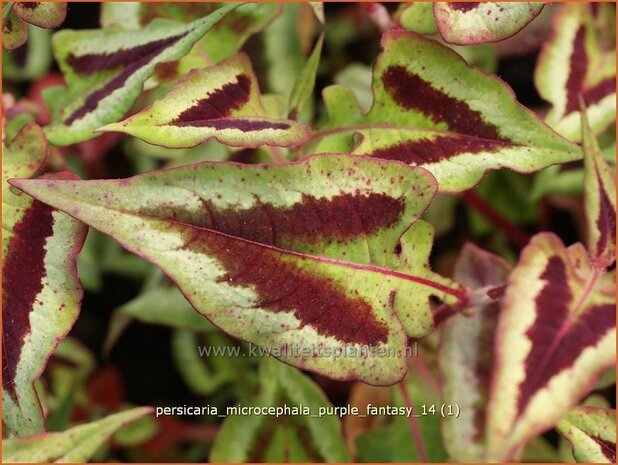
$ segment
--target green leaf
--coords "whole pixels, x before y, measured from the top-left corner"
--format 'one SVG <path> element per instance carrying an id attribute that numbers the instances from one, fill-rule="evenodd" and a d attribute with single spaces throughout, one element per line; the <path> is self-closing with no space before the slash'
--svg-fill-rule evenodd
<path id="1" fill-rule="evenodd" d="M 12 183 L 33 196 L 63 210 L 120 242 L 125 248 L 158 266 L 172 279 L 197 310 L 229 334 L 273 351 L 274 355 L 288 363 L 339 379 L 361 379 L 374 384 L 392 384 L 404 375 L 406 333 L 412 337 L 422 337 L 434 327 L 429 301 L 431 295 L 452 304 L 463 298 L 463 291 L 455 284 L 430 272 L 427 262 L 434 234 L 429 226 L 416 221 L 433 197 L 435 182 L 426 171 L 397 164 L 346 155 L 314 157 L 302 162 L 278 166 L 205 163 L 149 173 L 125 180 L 64 182 L 17 180 Z M 359 356 L 336 357 L 334 353 L 344 350 L 356 351 Z"/>
<path id="2" fill-rule="evenodd" d="M 310 128 L 294 121 L 270 118 L 261 103 L 257 80 L 247 57 L 243 54 L 231 58 L 217 65 L 204 69 L 192 71 L 178 82 L 167 95 L 149 107 L 124 121 L 105 126 L 99 131 L 117 131 L 141 138 L 147 142 L 171 148 L 182 148 L 193 147 L 214 138 L 224 144 L 242 147 L 256 147 L 264 145 L 290 146 L 303 142 L 309 135 Z"/>
<path id="3" fill-rule="evenodd" d="M 484 452 L 484 417 L 486 412 L 492 363 L 493 339 L 500 308 L 498 302 L 488 300 L 467 310 L 467 316 L 455 315 L 444 323 L 438 355 L 443 383 L 443 402 L 450 405 L 457 405 L 461 415 L 455 419 L 446 420 L 441 427 L 445 445 L 452 460 L 460 462 L 479 462 L 483 460 Z M 490 289 L 504 285 L 511 267 L 501 258 L 468 243 L 464 247 L 455 266 L 454 279 L 474 290 Z"/>
<path id="4" fill-rule="evenodd" d="M 95 137 L 94 130 L 104 125 L 118 121 L 129 110 L 141 91 L 145 81 L 153 72 L 157 64 L 176 60 L 185 55 L 198 40 L 229 12 L 239 5 L 231 3 L 215 11 L 206 17 L 185 25 L 162 20 L 153 22 L 139 31 L 127 31 L 116 28 L 111 29 L 83 31 L 62 30 L 53 36 L 52 44 L 55 56 L 64 75 L 68 88 L 65 100 L 53 117 L 53 124 L 45 129 L 49 140 L 56 145 L 68 145 Z"/>
<path id="5" fill-rule="evenodd" d="M 228 415 L 214 442 L 210 455 L 210 462 L 346 462 L 350 460 L 342 436 L 340 422 L 336 416 L 328 415 L 317 417 L 320 408 L 327 409 L 331 404 L 317 386 L 307 377 L 297 370 L 271 358 L 265 358 L 260 367 L 260 392 L 253 398 L 239 404 L 244 407 L 269 408 L 273 409 L 286 407 L 293 408 L 306 407 L 314 415 L 294 414 L 276 416 L 271 414 L 237 415 Z"/>
<path id="6" fill-rule="evenodd" d="M 20 47 L 27 41 L 28 35 L 28 26 L 16 14 L 11 11 L 8 16 L 3 22 L 2 39 L 3 48 L 7 50 L 14 50 Z"/>
<path id="7" fill-rule="evenodd" d="M 410 419 L 401 414 L 388 418 L 376 419 L 379 424 L 383 422 L 388 424 L 376 427 L 370 431 L 357 437 L 356 444 L 358 451 L 357 462 L 415 463 L 422 462 L 411 432 Z M 452 418 L 442 418 L 439 411 L 442 404 L 440 398 L 439 389 L 430 383 L 426 375 L 412 368 L 405 380 L 412 401 L 413 415 L 418 415 L 412 419 L 417 423 L 419 432 L 423 442 L 428 463 L 442 463 L 447 462 L 447 455 L 441 435 L 442 422 L 458 421 Z M 388 406 L 401 408 L 406 407 L 398 388 L 394 393 L 394 402 Z M 368 404 L 359 406 L 359 414 L 364 414 Z M 433 405 L 437 409 L 434 414 L 430 413 Z"/>
<path id="8" fill-rule="evenodd" d="M 572 445 L 574 457 L 578 462 L 601 463 L 615 463 L 616 459 L 616 410 L 610 409 L 581 406 L 570 411 L 558 424 L 557 428 Z"/>
<path id="9" fill-rule="evenodd" d="M 435 34 L 437 31 L 436 23 L 433 11 L 433 2 L 414 2 L 412 3 L 401 3 L 395 17 L 404 29 L 422 34 Z"/>
<path id="10" fill-rule="evenodd" d="M 3 231 L 2 238 L 3 274 L 2 284 L 3 332 L 3 422 L 13 434 L 32 434 L 42 432 L 44 428 L 43 414 L 33 384 L 43 371 L 49 357 L 73 325 L 78 315 L 83 291 L 76 272 L 75 260 L 85 240 L 86 227 L 68 216 L 22 194 L 18 194 L 7 184 L 7 180 L 15 177 L 26 178 L 36 175 L 45 159 L 48 144 L 40 127 L 33 123 L 27 123 L 3 150 L 2 189 Z M 73 179 L 75 175 L 47 175 L 46 179 Z"/>
<path id="11" fill-rule="evenodd" d="M 52 63 L 50 40 L 51 35 L 50 31 L 33 26 L 29 26 L 28 31 L 29 39 L 26 44 L 25 59 L 22 56 L 19 60 L 15 57 L 16 53 L 12 53 L 8 51 L 3 51 L 3 59 L 2 74 L 4 79 L 21 81 L 28 80 L 36 80 L 45 74 L 49 69 Z M 24 51 L 20 50 L 20 54 Z"/>
<path id="12" fill-rule="evenodd" d="M 116 309 L 112 315 L 109 326 L 103 350 L 108 353 L 125 330 L 134 319 L 142 323 L 166 326 L 174 328 L 189 329 L 207 332 L 217 329 L 193 309 L 191 305 L 176 287 L 158 286 L 147 289 L 137 297 Z"/>
<path id="13" fill-rule="evenodd" d="M 495 335 L 495 357 L 487 416 L 487 460 L 496 461 L 509 460 L 524 442 L 553 426 L 586 395 L 607 368 L 615 365 L 616 353 L 615 272 L 603 273 L 594 268 L 583 245 L 578 243 L 566 248 L 557 236 L 551 233 L 542 233 L 535 236 L 522 252 L 518 263 L 509 278 Z"/>
<path id="14" fill-rule="evenodd" d="M 587 112 L 583 108 L 582 113 L 582 136 L 584 152 L 584 165 L 585 169 L 584 182 L 584 195 L 587 231 L 587 243 L 589 252 L 596 262 L 596 266 L 602 269 L 606 268 L 615 262 L 616 256 L 616 193 L 615 176 L 605 160 L 594 135 L 588 123 Z"/>
<path id="15" fill-rule="evenodd" d="M 77 426 L 63 432 L 48 433 L 40 435 L 7 439 L 3 440 L 2 454 L 3 462 L 7 463 L 22 462 L 87 462 L 109 438 L 115 432 L 120 428 L 152 412 L 152 407 L 140 407 L 112 415 L 97 421 Z"/>
<path id="16" fill-rule="evenodd" d="M 615 38 L 609 45 L 601 39 L 602 30 L 596 24 L 592 5 L 585 3 L 561 4 L 553 22 L 553 33 L 542 49 L 535 71 L 535 84 L 540 96 L 553 105 L 546 118 L 547 123 L 566 137 L 577 142 L 581 141 L 581 117 L 579 106 L 580 96 L 588 109 L 588 118 L 593 134 L 599 134 L 616 119 L 615 54 Z M 607 10 L 599 9 L 598 14 L 608 14 Z"/>
<path id="17" fill-rule="evenodd" d="M 298 116 L 302 114 L 306 106 L 313 95 L 314 86 L 322 49 L 324 38 L 323 33 L 319 38 L 314 48 L 298 78 L 290 95 L 289 112 L 288 117 L 294 120 L 298 119 Z"/>
<path id="18" fill-rule="evenodd" d="M 355 154 L 403 162 L 425 167 L 437 178 L 441 192 L 459 192 L 474 186 L 488 170 L 508 168 L 521 172 L 533 172 L 551 165 L 581 158 L 581 150 L 551 130 L 532 113 L 517 102 L 511 90 L 501 81 L 467 65 L 455 52 L 438 43 L 411 32 L 389 31 L 382 38 L 383 50 L 374 67 L 373 78 L 374 103 L 369 113 L 361 116 L 358 106 L 350 92 L 338 87 L 327 88 L 323 94 L 330 119 L 322 130 L 315 133 L 313 139 L 320 142 L 308 152 L 350 151 Z"/>
<path id="19" fill-rule="evenodd" d="M 543 8 L 544 3 L 520 2 L 480 2 L 458 3 L 440 2 L 433 5 L 438 30 L 443 39 L 448 43 L 463 45 L 468 45 L 499 41 L 511 37 L 522 29 L 540 13 Z"/>
<path id="20" fill-rule="evenodd" d="M 298 32 L 299 14 L 303 5 L 299 3 L 285 3 L 283 12 L 262 34 L 265 58 L 267 63 L 266 75 L 269 91 L 282 95 L 287 99 L 295 85 L 297 77 L 303 68 L 306 59 L 303 55 Z"/>
<path id="21" fill-rule="evenodd" d="M 228 337 L 218 332 L 213 332 L 205 336 L 205 344 L 200 344 L 204 340 L 200 340 L 198 335 L 189 331 L 177 330 L 173 332 L 172 343 L 172 349 L 176 367 L 187 385 L 194 392 L 200 395 L 211 395 L 223 386 L 229 383 L 229 389 L 235 389 L 239 387 L 233 383 L 239 379 L 239 373 L 247 374 L 247 365 L 241 365 L 242 359 L 240 347 L 234 346 Z M 210 348 L 210 353 L 206 354 L 199 353 L 202 347 Z M 239 358 L 233 357 L 237 353 Z"/>
<path id="22" fill-rule="evenodd" d="M 67 2 L 16 2 L 13 8 L 13 12 L 24 21 L 31 24 L 42 28 L 51 29 L 58 27 L 63 23 L 66 16 L 67 6 Z"/>

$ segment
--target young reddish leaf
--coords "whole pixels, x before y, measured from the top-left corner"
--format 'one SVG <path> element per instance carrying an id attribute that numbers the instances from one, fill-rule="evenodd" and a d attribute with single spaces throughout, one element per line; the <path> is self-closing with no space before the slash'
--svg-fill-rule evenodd
<path id="1" fill-rule="evenodd" d="M 13 11 L 23 20 L 33 25 L 48 29 L 52 29 L 58 27 L 63 23 L 66 16 L 67 8 L 67 3 L 61 2 L 16 2 L 13 7 Z"/>
<path id="2" fill-rule="evenodd" d="M 543 3 L 520 2 L 469 2 L 465 3 L 449 2 L 435 3 L 433 7 L 439 33 L 446 42 L 461 45 L 469 45 L 500 41 L 514 35 L 522 29 L 540 13 L 544 5 Z"/>
<path id="3" fill-rule="evenodd" d="M 260 408 L 305 407 L 310 409 L 310 415 L 281 416 L 265 415 L 231 415 L 226 418 L 216 438 L 210 453 L 210 462 L 349 462 L 350 458 L 342 437 L 340 421 L 336 415 L 328 415 L 318 418 L 316 415 L 320 409 L 332 408 L 331 404 L 324 394 L 314 382 L 294 368 L 285 365 L 267 356 L 263 359 L 259 369 L 260 391 L 255 397 L 241 403 L 242 406 Z"/>
<path id="4" fill-rule="evenodd" d="M 377 158 L 402 161 L 412 165 L 425 167 L 436 176 L 441 192 L 460 192 L 477 184 L 485 171 L 505 167 L 522 172 L 532 172 L 551 165 L 581 158 L 581 149 L 555 133 L 515 100 L 512 91 L 497 79 L 467 65 L 463 59 L 449 48 L 415 33 L 391 30 L 382 37 L 383 50 L 374 68 L 373 84 L 374 102 L 370 112 L 363 116 L 351 108 L 350 98 L 339 88 L 325 93 L 326 105 L 331 119 L 325 129 L 314 136 L 321 141 L 312 151 L 343 150 Z M 361 141 L 354 146 L 353 133 L 361 134 Z"/>
<path id="5" fill-rule="evenodd" d="M 500 303 L 495 301 L 491 303 L 479 305 L 468 310 L 469 316 L 456 315 L 444 323 L 438 355 L 439 364 L 444 381 L 443 390 L 443 402 L 447 404 L 458 405 L 461 413 L 457 420 L 444 422 L 442 428 L 444 443 L 452 459 L 463 462 L 482 462 L 484 453 L 485 417 L 491 373 L 494 333 L 500 310 Z M 490 292 L 504 285 L 511 268 L 504 260 L 471 244 L 466 244 L 463 249 L 455 267 L 454 279 L 473 290 L 486 289 Z"/>
<path id="6" fill-rule="evenodd" d="M 199 53 L 206 54 L 210 63 L 216 63 L 239 52 L 246 41 L 254 34 L 258 33 L 272 22 L 282 12 L 282 5 L 275 3 L 251 3 L 242 5 L 229 13 L 210 30 L 203 38 L 199 40 L 195 47 Z M 147 3 L 142 2 L 128 3 L 109 2 L 101 4 L 101 27 L 108 28 L 117 26 L 127 29 L 139 29 L 147 25 L 157 18 L 169 19 L 185 23 L 197 20 L 211 13 L 220 7 L 225 5 L 225 2 L 185 2 L 181 3 L 171 2 Z M 178 68 L 184 68 L 184 63 L 179 63 Z"/>
<path id="7" fill-rule="evenodd" d="M 175 85 L 167 95 L 144 110 L 121 122 L 108 125 L 99 130 L 106 131 L 119 131 L 142 139 L 150 143 L 171 148 L 182 148 L 193 147 L 213 138 L 224 144 L 243 147 L 256 147 L 264 145 L 291 146 L 302 142 L 308 137 L 310 129 L 306 126 L 290 120 L 269 118 L 261 102 L 257 80 L 246 55 L 240 54 L 212 67 L 192 71 Z"/>
<path id="8" fill-rule="evenodd" d="M 28 31 L 27 24 L 22 21 L 17 15 L 11 12 L 6 19 L 3 25 L 2 35 L 2 43 L 4 48 L 8 50 L 14 50 L 20 47 L 27 41 L 28 35 Z"/>
<path id="9" fill-rule="evenodd" d="M 573 408 L 558 424 L 557 428 L 570 443 L 573 449 L 573 454 L 577 462 L 602 463 L 616 463 L 616 411 L 612 409 L 584 406 Z"/>
<path id="10" fill-rule="evenodd" d="M 43 415 L 33 384 L 41 374 L 49 358 L 62 338 L 68 333 L 78 315 L 82 296 L 82 288 L 76 273 L 75 259 L 85 239 L 86 227 L 63 213 L 25 195 L 15 195 L 7 182 L 8 178 L 34 176 L 46 156 L 47 144 L 41 128 L 29 122 L 4 149 L 2 179 L 3 229 L 2 241 L 3 263 L 2 295 L 3 345 L 3 421 L 9 431 L 16 434 L 31 434 L 43 431 Z M 49 175 L 48 179 L 65 179 L 69 175 Z"/>
<path id="11" fill-rule="evenodd" d="M 613 122 L 616 116 L 615 49 L 614 39 L 610 50 L 602 41 L 600 36 L 601 32 L 596 25 L 593 4 L 583 3 L 561 4 L 554 20 L 552 37 L 545 44 L 539 57 L 535 73 L 535 84 L 540 95 L 554 106 L 545 119 L 551 126 L 566 137 L 577 142 L 581 140 L 579 101 L 581 96 L 588 110 L 588 116 L 593 133 L 597 135 Z"/>
<path id="12" fill-rule="evenodd" d="M 584 193 L 587 224 L 587 243 L 589 252 L 596 262 L 596 266 L 603 269 L 614 263 L 616 250 L 616 189 L 614 175 L 604 158 L 596 139 L 590 128 L 585 109 L 582 109 L 582 136 L 584 152 L 584 164 L 585 168 L 584 183 Z"/>
<path id="13" fill-rule="evenodd" d="M 93 31 L 80 31 L 64 30 L 54 34 L 52 42 L 55 56 L 64 75 L 68 88 L 65 99 L 53 116 L 53 125 L 45 129 L 49 140 L 56 145 L 66 145 L 87 140 L 95 137 L 94 130 L 106 124 L 118 121 L 130 108 L 140 93 L 144 82 L 153 72 L 157 64 L 174 61 L 185 55 L 199 39 L 230 11 L 237 7 L 237 3 L 231 3 L 215 11 L 208 16 L 185 25 L 171 22 L 157 21 L 138 31 L 127 31 L 116 28 Z"/>
<path id="14" fill-rule="evenodd" d="M 616 356 L 615 272 L 604 274 L 593 267 L 584 247 L 578 243 L 566 249 L 555 234 L 541 233 L 534 237 L 522 253 L 516 267 L 509 278 L 495 335 L 494 363 L 487 416 L 487 460 L 498 461 L 510 459 L 525 441 L 551 427 L 592 388 L 605 369 L 614 365 Z"/>
<path id="15" fill-rule="evenodd" d="M 402 165 L 350 156 L 323 156 L 281 166 L 206 163 L 149 173 L 125 180 L 87 181 L 16 180 L 12 183 L 36 198 L 62 210 L 118 240 L 124 247 L 157 265 L 173 279 L 193 306 L 212 322 L 230 334 L 271 350 L 280 360 L 339 379 L 360 379 L 373 384 L 393 384 L 405 374 L 405 329 L 410 337 L 421 337 L 434 327 L 429 300 L 432 295 L 451 304 L 464 297 L 462 289 L 446 280 L 434 277 L 425 264 L 433 235 L 425 223 L 411 224 L 421 215 L 435 192 L 435 182 L 427 172 Z M 356 351 L 356 356 L 335 357 L 342 350 Z"/>
<path id="16" fill-rule="evenodd" d="M 153 409 L 149 407 L 140 407 L 114 414 L 97 421 L 77 426 L 62 432 L 57 432 L 7 439 L 3 439 L 2 458 L 4 463 L 11 462 L 29 463 L 46 462 L 70 462 L 74 463 L 87 462 L 114 433 L 124 426 L 144 416 L 152 413 Z"/>

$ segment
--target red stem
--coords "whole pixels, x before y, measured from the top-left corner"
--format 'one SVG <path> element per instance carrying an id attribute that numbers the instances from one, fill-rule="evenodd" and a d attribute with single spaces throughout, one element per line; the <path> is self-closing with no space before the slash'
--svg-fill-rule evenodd
<path id="1" fill-rule="evenodd" d="M 408 421 L 413 441 L 415 444 L 418 455 L 419 462 L 426 463 L 428 459 L 424 443 L 420 429 L 415 416 L 413 414 L 408 417 Z M 405 382 L 405 378 L 398 383 L 399 387 L 403 396 L 406 407 L 411 408 L 413 407 L 409 391 Z"/>
<path id="2" fill-rule="evenodd" d="M 512 223 L 490 205 L 481 197 L 471 190 L 463 192 L 461 197 L 468 206 L 478 212 L 497 227 L 504 232 L 507 236 L 517 247 L 522 248 L 529 242 L 530 236 L 523 230 Z"/>

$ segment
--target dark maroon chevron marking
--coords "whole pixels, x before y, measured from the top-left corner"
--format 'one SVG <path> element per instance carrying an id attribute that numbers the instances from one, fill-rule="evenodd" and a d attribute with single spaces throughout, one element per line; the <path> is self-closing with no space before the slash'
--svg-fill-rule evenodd
<path id="1" fill-rule="evenodd" d="M 433 87 L 419 76 L 410 72 L 403 66 L 396 65 L 387 68 L 382 76 L 384 87 L 394 100 L 402 107 L 407 110 L 416 110 L 426 115 L 435 123 L 445 122 L 449 129 L 455 131 L 485 139 L 501 139 L 498 129 L 495 125 L 485 121 L 479 112 L 470 108 L 466 103 L 450 96 Z"/>
<path id="2" fill-rule="evenodd" d="M 172 125 L 180 127 L 208 127 L 219 130 L 228 129 L 236 129 L 245 132 L 259 131 L 269 129 L 282 130 L 286 130 L 290 128 L 289 123 L 265 121 L 232 118 L 228 119 L 219 119 L 186 121 L 171 123 Z"/>
<path id="3" fill-rule="evenodd" d="M 198 125 L 194 122 L 202 122 L 205 120 L 215 120 L 229 116 L 233 110 L 241 108 L 250 98 L 251 84 L 250 78 L 242 74 L 238 74 L 235 82 L 227 83 L 220 88 L 213 92 L 205 98 L 200 100 L 193 106 L 184 111 L 173 120 L 171 124 L 180 124 L 185 123 L 193 125 Z"/>
<path id="4" fill-rule="evenodd" d="M 220 278 L 220 282 L 226 282 L 233 286 L 251 287 L 260 298 L 256 306 L 275 312 L 292 312 L 305 325 L 310 325 L 321 335 L 334 337 L 344 343 L 354 343 L 373 346 L 388 340 L 388 328 L 374 317 L 371 306 L 361 298 L 348 296 L 343 287 L 334 283 L 329 279 L 320 277 L 310 268 L 305 270 L 287 261 L 284 252 L 277 252 L 254 243 L 239 244 L 234 238 L 218 233 L 197 229 L 187 226 L 192 238 L 185 247 L 192 251 L 215 257 L 227 271 L 226 275 Z"/>
<path id="5" fill-rule="evenodd" d="M 186 31 L 185 33 L 161 39 L 126 49 L 120 49 L 114 52 L 105 53 L 78 55 L 70 54 L 67 58 L 67 62 L 77 74 L 86 75 L 91 75 L 98 72 L 112 70 L 149 59 L 159 54 L 166 48 L 172 45 L 186 35 Z"/>
<path id="6" fill-rule="evenodd" d="M 282 208 L 259 202 L 253 207 L 246 209 L 228 208 L 220 209 L 208 201 L 203 201 L 204 208 L 197 217 L 184 209 L 179 210 L 171 209 L 165 205 L 146 210 L 140 210 L 141 214 L 170 219 L 218 231 L 233 236 L 265 244 L 279 246 L 293 242 L 312 243 L 331 239 L 340 241 L 371 233 L 382 227 L 388 227 L 397 222 L 403 212 L 404 206 L 403 201 L 383 194 L 372 193 L 367 196 L 348 194 L 342 194 L 329 199 L 322 198 L 318 199 L 304 194 L 301 201 L 289 207 Z"/>
<path id="7" fill-rule="evenodd" d="M 536 320 L 526 334 L 533 345 L 524 363 L 526 376 L 520 386 L 518 402 L 518 410 L 521 414 L 533 395 L 547 383 L 553 376 L 570 367 L 585 348 L 593 346 L 612 328 L 616 325 L 615 307 L 609 304 L 592 306 L 586 309 L 584 313 L 572 320 L 568 310 L 572 297 L 568 284 L 568 278 L 564 262 L 557 256 L 551 256 L 541 277 L 546 283 L 536 299 Z"/>
<path id="8" fill-rule="evenodd" d="M 588 58 L 585 46 L 585 41 L 586 31 L 584 26 L 580 26 L 575 35 L 572 52 L 569 61 L 570 72 L 566 84 L 566 94 L 567 98 L 565 110 L 565 115 L 579 110 L 579 97 L 584 87 L 584 81 L 588 65 Z"/>
<path id="9" fill-rule="evenodd" d="M 413 141 L 402 142 L 398 144 L 373 151 L 369 155 L 376 158 L 401 161 L 415 165 L 421 165 L 438 162 L 463 153 L 493 152 L 513 145 L 506 142 L 495 140 L 491 140 L 470 136 L 443 136 L 433 140 L 425 139 Z"/>
<path id="10" fill-rule="evenodd" d="M 19 4 L 24 8 L 28 9 L 33 10 L 39 7 L 40 5 L 39 3 L 35 2 L 23 2 Z"/>
<path id="11" fill-rule="evenodd" d="M 614 235 L 616 230 L 616 213 L 599 178 L 600 189 L 599 190 L 599 215 L 596 222 L 600 235 L 597 244 L 597 256 L 603 253 L 603 252 L 607 246 L 609 235 Z"/>
<path id="12" fill-rule="evenodd" d="M 466 13 L 473 10 L 478 8 L 480 4 L 480 2 L 449 2 L 448 5 L 453 9 L 461 12 Z"/>
<path id="13" fill-rule="evenodd" d="M 25 336 L 30 333 L 30 323 L 29 319 L 36 297 L 43 287 L 42 280 L 46 273 L 44 265 L 46 239 L 53 234 L 53 225 L 52 208 L 35 200 L 27 210 L 23 217 L 14 227 L 14 235 L 10 240 L 3 270 L 2 318 L 3 324 L 3 352 L 2 375 L 3 387 L 17 403 L 14 382 L 15 372 L 20 356 Z"/>
<path id="14" fill-rule="evenodd" d="M 607 96 L 612 94 L 616 92 L 616 84 L 615 77 L 611 77 L 602 81 L 596 85 L 584 91 L 583 96 L 584 102 L 588 108 L 589 107 L 597 103 L 601 100 Z"/>
<path id="15" fill-rule="evenodd" d="M 97 108 L 100 101 L 116 90 L 122 87 L 129 77 L 152 60 L 167 48 L 173 45 L 186 36 L 188 32 L 152 42 L 128 49 L 123 49 L 113 53 L 93 54 L 79 56 L 69 55 L 67 61 L 77 74 L 90 75 L 100 71 L 111 70 L 125 66 L 120 72 L 102 87 L 91 94 L 86 98 L 84 105 L 73 112 L 64 122 L 67 126 L 71 124 Z"/>
<path id="16" fill-rule="evenodd" d="M 616 444 L 610 441 L 608 441 L 596 436 L 590 435 L 589 437 L 598 444 L 604 456 L 608 459 L 610 463 L 616 463 Z"/>

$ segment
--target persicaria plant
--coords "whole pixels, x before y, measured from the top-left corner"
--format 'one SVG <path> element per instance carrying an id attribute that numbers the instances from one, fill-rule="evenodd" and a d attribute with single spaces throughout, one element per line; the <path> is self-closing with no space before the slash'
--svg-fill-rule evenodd
<path id="1" fill-rule="evenodd" d="M 615 461 L 616 256 L 615 131 L 615 5 L 610 3 L 246 3 L 3 3 L 2 312 L 3 460 L 12 462 L 93 461 L 252 462 L 378 462 Z"/>

